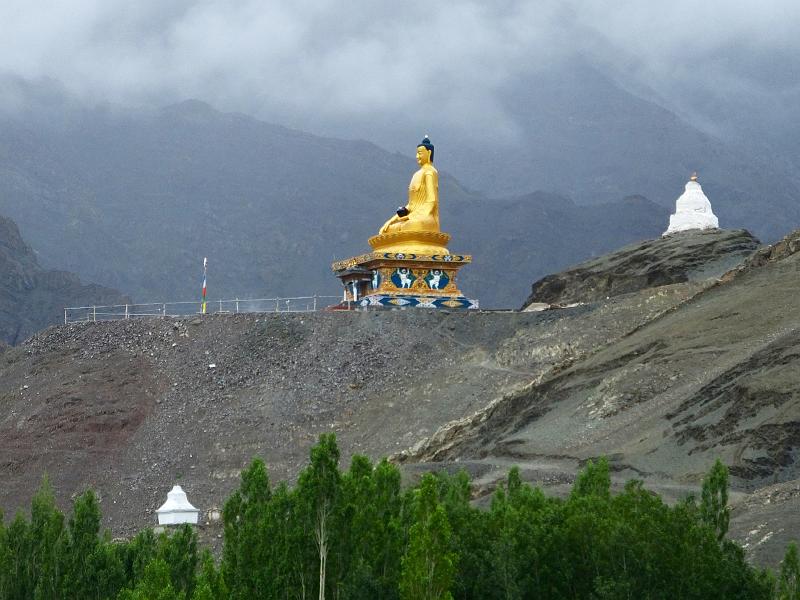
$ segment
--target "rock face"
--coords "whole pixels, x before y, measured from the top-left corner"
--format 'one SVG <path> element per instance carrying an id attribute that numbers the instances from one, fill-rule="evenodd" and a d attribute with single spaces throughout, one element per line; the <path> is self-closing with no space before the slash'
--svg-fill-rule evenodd
<path id="1" fill-rule="evenodd" d="M 18 343 L 37 331 L 50 325 L 63 322 L 63 307 L 68 306 L 78 306 L 98 304 L 122 304 L 130 302 L 128 298 L 115 290 L 96 285 L 83 285 L 77 276 L 69 272 L 44 270 L 39 264 L 33 251 L 23 240 L 16 225 L 12 220 L 0 216 L 0 340 L 11 345 Z"/>
<path id="2" fill-rule="evenodd" d="M 719 227 L 719 222 L 712 210 L 710 202 L 704 193 L 701 186 L 697 181 L 697 176 L 693 175 L 685 187 L 685 192 L 676 200 L 676 211 L 670 218 L 669 226 L 663 235 L 665 236 L 679 232 L 693 230 L 715 229 Z"/>
<path id="3" fill-rule="evenodd" d="M 537 303 L 556 304 L 586 303 L 600 301 L 618 295 L 675 283 L 694 282 L 720 276 L 741 263 L 759 248 L 759 241 L 745 230 L 692 230 L 627 246 L 616 252 L 582 263 L 560 273 L 549 275 L 535 282 L 523 309 Z"/>

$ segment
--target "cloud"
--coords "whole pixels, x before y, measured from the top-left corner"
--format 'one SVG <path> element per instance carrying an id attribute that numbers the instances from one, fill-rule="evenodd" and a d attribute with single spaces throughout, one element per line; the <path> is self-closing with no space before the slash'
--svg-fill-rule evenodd
<path id="1" fill-rule="evenodd" d="M 31 79 L 53 78 L 82 99 L 132 105 L 161 105 L 191 97 L 206 100 L 218 107 L 300 125 L 352 120 L 376 115 L 417 113 L 458 123 L 482 121 L 497 129 L 514 128 L 498 97 L 510 82 L 557 66 L 565 59 L 579 54 L 603 62 L 631 84 L 646 86 L 679 109 L 702 117 L 717 100 L 736 95 L 745 106 L 764 98 L 775 104 L 797 96 L 797 62 L 800 3 L 792 0 L 730 2 L 726 0 L 647 2 L 639 0 L 515 0 L 412 3 L 359 1 L 299 0 L 291 3 L 255 0 L 228 1 L 142 0 L 133 3 L 116 0 L 45 1 L 0 3 L 0 35 L 4 41 L 0 71 Z"/>

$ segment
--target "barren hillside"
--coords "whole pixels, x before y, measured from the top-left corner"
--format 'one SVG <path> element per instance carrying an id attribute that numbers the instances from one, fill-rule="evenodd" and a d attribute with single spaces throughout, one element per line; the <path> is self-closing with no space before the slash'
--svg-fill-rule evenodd
<path id="1" fill-rule="evenodd" d="M 337 431 L 345 459 L 355 451 L 376 458 L 397 452 L 409 477 L 426 468 L 467 468 L 477 480 L 479 497 L 513 464 L 521 464 L 526 477 L 559 493 L 586 459 L 606 454 L 614 463 L 618 483 L 635 476 L 671 498 L 690 493 L 718 455 L 733 468 L 737 510 L 732 530 L 752 548 L 755 559 L 772 562 L 800 525 L 789 513 L 797 502 L 798 388 L 798 244 L 796 236 L 773 248 L 760 251 L 744 266 L 724 277 L 649 288 L 646 282 L 608 300 L 542 312 L 490 312 L 456 313 L 409 311 L 212 316 L 181 320 L 159 319 L 53 327 L 0 357 L 0 505 L 8 513 L 26 505 L 44 472 L 49 474 L 62 502 L 90 485 L 99 492 L 107 525 L 119 536 L 154 522 L 154 512 L 170 486 L 179 481 L 202 509 L 221 504 L 236 484 L 239 470 L 256 454 L 266 458 L 273 480 L 292 479 L 320 431 Z M 696 266 L 697 256 L 719 257 L 688 241 L 684 258 Z"/>
<path id="2" fill-rule="evenodd" d="M 170 484 L 180 480 L 202 507 L 221 503 L 236 481 L 240 469 L 255 455 L 265 456 L 275 478 L 291 478 L 321 431 L 336 430 L 346 452 L 364 452 L 377 457 L 408 447 L 446 422 L 482 408 L 487 402 L 523 386 L 554 365 L 624 333 L 688 296 L 689 290 L 680 287 L 605 305 L 535 313 L 430 313 L 414 312 L 289 314 L 216 316 L 187 320 L 145 320 L 54 327 L 2 355 L 0 371 L 0 467 L 5 484 L 0 490 L 0 502 L 7 512 L 25 504 L 45 471 L 65 498 L 90 485 L 108 499 L 103 509 L 115 531 L 124 532 L 153 521 L 152 513 Z"/>

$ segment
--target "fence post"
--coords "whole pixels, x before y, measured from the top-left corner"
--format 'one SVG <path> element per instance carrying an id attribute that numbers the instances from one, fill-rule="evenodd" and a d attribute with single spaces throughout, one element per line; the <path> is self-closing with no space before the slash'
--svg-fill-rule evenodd
<path id="1" fill-rule="evenodd" d="M 96 305 L 93 305 L 93 322 L 96 322 Z"/>
<path id="2" fill-rule="evenodd" d="M 67 317 L 68 310 L 66 307 L 64 310 L 64 324 L 66 325 L 68 322 L 68 315 Z"/>
<path id="3" fill-rule="evenodd" d="M 316 312 L 317 308 L 317 296 L 315 293 L 313 300 L 313 311 Z"/>
<path id="4" fill-rule="evenodd" d="M 279 298 L 276 298 L 276 307 L 275 312 L 279 312 L 280 308 L 279 307 Z"/>
<path id="5" fill-rule="evenodd" d="M 162 304 L 162 318 L 165 318 L 166 316 L 166 303 Z"/>
<path id="6" fill-rule="evenodd" d="M 222 301 L 220 298 L 219 303 L 219 311 L 217 312 L 222 313 Z"/>
<path id="7" fill-rule="evenodd" d="M 238 315 L 239 312 L 239 301 L 238 296 L 235 301 L 235 310 Z"/>
<path id="8" fill-rule="evenodd" d="M 129 306 L 127 303 L 125 306 L 125 319 L 127 320 L 129 317 Z"/>

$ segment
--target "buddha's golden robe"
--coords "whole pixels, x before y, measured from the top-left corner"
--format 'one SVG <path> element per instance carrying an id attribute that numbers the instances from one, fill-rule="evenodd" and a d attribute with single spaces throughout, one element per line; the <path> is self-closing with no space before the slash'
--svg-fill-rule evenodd
<path id="1" fill-rule="evenodd" d="M 438 193 L 438 172 L 431 163 L 425 163 L 413 175 L 409 185 L 408 200 L 406 207 L 409 212 L 404 218 L 394 214 L 379 230 L 379 234 L 401 231 L 413 231 L 440 232 Z"/>

